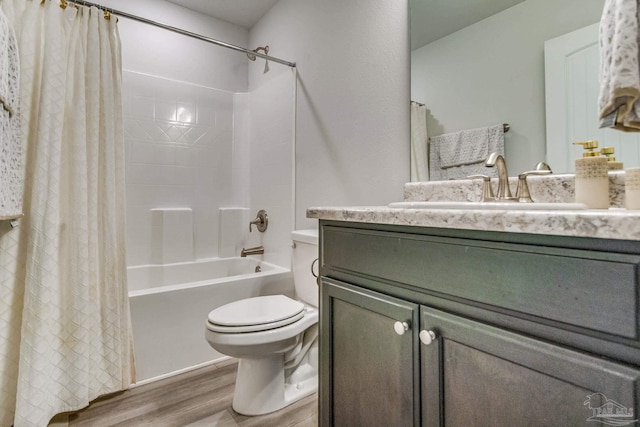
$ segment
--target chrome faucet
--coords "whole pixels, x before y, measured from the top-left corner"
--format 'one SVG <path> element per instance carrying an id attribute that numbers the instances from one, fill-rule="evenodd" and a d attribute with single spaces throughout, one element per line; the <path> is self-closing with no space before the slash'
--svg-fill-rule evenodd
<path id="1" fill-rule="evenodd" d="M 259 210 L 259 211 L 255 220 L 250 221 L 250 225 L 249 230 L 251 233 L 252 229 L 252 225 L 256 225 L 258 230 L 258 231 L 263 232 L 267 230 L 268 224 L 268 216 L 266 211 L 264 210 Z"/>
<path id="2" fill-rule="evenodd" d="M 499 201 L 511 200 L 515 200 L 510 190 L 508 173 L 505 159 L 502 155 L 496 152 L 492 152 L 485 162 L 485 167 L 496 167 L 498 172 L 498 187 L 495 198 Z"/>
<path id="3" fill-rule="evenodd" d="M 506 162 L 503 156 L 496 152 L 492 152 L 485 162 L 485 167 L 497 167 L 498 173 L 498 189 L 494 200 L 499 201 L 511 201 L 529 203 L 533 202 L 529 190 L 527 182 L 527 176 L 532 175 L 546 175 L 552 173 L 551 168 L 544 162 L 539 162 L 536 166 L 536 170 L 524 172 L 518 175 L 518 183 L 515 197 L 513 197 L 510 189 L 509 180 Z M 485 188 L 487 185 L 488 176 L 473 175 L 469 178 L 483 177 L 485 181 Z M 485 193 L 488 194 L 486 188 L 483 194 L 483 202 L 485 198 Z M 492 200 L 488 196 L 487 200 Z"/>
<path id="4" fill-rule="evenodd" d="M 241 252 L 241 257 L 245 257 L 248 255 L 257 255 L 264 254 L 264 249 L 263 245 L 258 247 L 248 248 L 247 249 L 243 248 Z"/>

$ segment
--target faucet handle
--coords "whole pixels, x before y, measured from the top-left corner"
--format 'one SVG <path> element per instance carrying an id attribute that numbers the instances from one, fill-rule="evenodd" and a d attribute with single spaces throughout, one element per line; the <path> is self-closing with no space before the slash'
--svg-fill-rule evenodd
<path id="1" fill-rule="evenodd" d="M 545 170 L 552 171 L 551 167 L 546 162 L 542 161 L 538 163 L 537 163 L 535 167 L 535 170 L 538 171 Z"/>
<path id="2" fill-rule="evenodd" d="M 252 230 L 252 225 L 256 225 L 259 232 L 265 232 L 268 226 L 268 216 L 266 211 L 264 210 L 260 210 L 258 211 L 256 219 L 250 221 L 250 233 Z"/>
<path id="3" fill-rule="evenodd" d="M 491 183 L 491 177 L 486 175 L 478 174 L 467 176 L 468 179 L 483 179 L 482 197 L 481 202 L 491 201 L 495 201 L 495 197 Z"/>
<path id="4" fill-rule="evenodd" d="M 518 181 L 515 198 L 516 198 L 518 202 L 529 203 L 533 202 L 532 198 L 531 198 L 526 178 L 530 175 L 547 175 L 553 172 L 550 170 L 533 170 L 524 172 L 518 175 Z"/>

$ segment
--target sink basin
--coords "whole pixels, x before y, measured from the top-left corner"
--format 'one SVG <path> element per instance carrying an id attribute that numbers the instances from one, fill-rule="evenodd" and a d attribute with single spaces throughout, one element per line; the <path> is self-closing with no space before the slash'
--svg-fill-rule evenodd
<path id="1" fill-rule="evenodd" d="M 470 202 L 448 201 L 423 201 L 421 202 L 395 202 L 388 205 L 391 208 L 404 209 L 441 209 L 494 210 L 583 210 L 587 209 L 586 205 L 579 203 L 529 203 L 507 202 Z"/>

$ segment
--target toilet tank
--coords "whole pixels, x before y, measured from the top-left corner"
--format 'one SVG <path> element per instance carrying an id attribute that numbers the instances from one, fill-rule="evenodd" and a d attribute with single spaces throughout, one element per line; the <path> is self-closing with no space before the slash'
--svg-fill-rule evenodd
<path id="1" fill-rule="evenodd" d="M 314 272 L 318 275 L 318 264 L 313 262 L 318 258 L 318 229 L 309 229 L 307 230 L 297 230 L 292 232 L 293 250 L 292 268 L 296 294 L 297 299 L 314 307 L 318 307 L 319 289 L 316 280 L 311 271 L 313 263 Z"/>

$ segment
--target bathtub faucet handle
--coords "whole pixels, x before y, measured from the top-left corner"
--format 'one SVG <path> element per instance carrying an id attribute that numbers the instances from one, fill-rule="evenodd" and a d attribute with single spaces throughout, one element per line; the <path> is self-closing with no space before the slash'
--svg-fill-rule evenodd
<path id="1" fill-rule="evenodd" d="M 250 221 L 250 233 L 252 230 L 252 225 L 256 225 L 259 232 L 265 232 L 268 226 L 268 216 L 266 211 L 264 210 L 259 210 L 258 214 L 257 212 L 257 218 L 252 221 Z"/>

